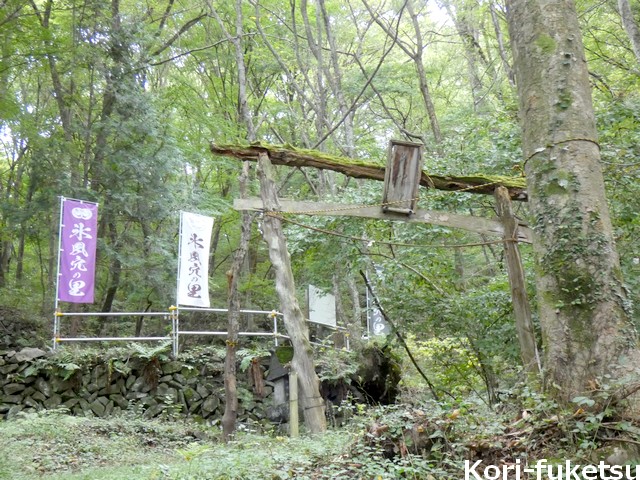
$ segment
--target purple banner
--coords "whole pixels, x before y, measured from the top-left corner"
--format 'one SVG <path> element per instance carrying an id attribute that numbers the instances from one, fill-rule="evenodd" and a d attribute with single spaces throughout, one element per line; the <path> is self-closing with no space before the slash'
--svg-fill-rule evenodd
<path id="1" fill-rule="evenodd" d="M 74 303 L 92 303 L 94 299 L 95 267 L 96 253 L 98 205 L 93 203 L 88 203 L 75 200 L 62 199 L 62 207 L 61 244 L 58 295 L 58 300 Z"/>

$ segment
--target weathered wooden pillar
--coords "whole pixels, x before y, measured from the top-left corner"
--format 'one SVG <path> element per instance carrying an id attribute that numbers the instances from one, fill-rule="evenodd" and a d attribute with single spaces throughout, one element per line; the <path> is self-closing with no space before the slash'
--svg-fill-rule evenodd
<path id="1" fill-rule="evenodd" d="M 508 191 L 505 187 L 497 186 L 494 194 L 496 201 L 497 212 L 502 222 L 504 230 L 504 242 L 505 256 L 514 312 L 517 335 L 520 347 L 522 361 L 526 371 L 531 374 L 539 375 L 541 371 L 540 359 L 537 347 L 531 316 L 531 309 L 526 287 L 525 277 L 520 254 L 517 243 L 518 233 L 518 222 L 513 213 L 512 204 Z"/>
<path id="2" fill-rule="evenodd" d="M 298 403 L 298 380 L 296 372 L 290 372 L 289 377 L 290 417 L 289 419 L 290 433 L 290 437 L 299 437 Z"/>
<path id="3" fill-rule="evenodd" d="M 303 409 L 305 422 L 311 433 L 320 433 L 326 430 L 325 408 L 323 399 L 320 394 L 319 380 L 315 371 L 312 348 L 309 340 L 308 327 L 295 294 L 296 289 L 281 219 L 269 214 L 280 209 L 275 182 L 273 178 L 272 164 L 266 152 L 260 152 L 258 159 L 258 174 L 260 182 L 260 190 L 265 212 L 262 222 L 263 237 L 268 247 L 269 256 L 275 273 L 276 292 L 279 298 L 285 324 L 294 352 L 291 364 L 292 371 L 298 375 L 298 382 L 300 389 L 300 402 Z"/>

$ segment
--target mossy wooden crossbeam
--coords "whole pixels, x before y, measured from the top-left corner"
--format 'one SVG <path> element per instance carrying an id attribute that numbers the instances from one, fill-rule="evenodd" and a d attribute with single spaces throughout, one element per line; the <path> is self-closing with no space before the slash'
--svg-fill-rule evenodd
<path id="1" fill-rule="evenodd" d="M 209 147 L 212 153 L 242 160 L 257 161 L 259 152 L 264 152 L 268 154 L 273 164 L 294 167 L 310 167 L 335 171 L 351 177 L 385 181 L 385 166 L 373 163 L 349 158 L 330 155 L 321 152 L 296 148 L 289 145 L 279 146 L 256 143 L 249 145 L 218 145 L 212 142 Z M 423 171 L 420 180 L 420 185 L 429 188 L 447 191 L 464 191 L 469 193 L 493 195 L 496 186 L 501 185 L 507 189 L 512 200 L 527 201 L 526 183 L 524 178 L 480 174 L 467 176 L 432 175 Z"/>

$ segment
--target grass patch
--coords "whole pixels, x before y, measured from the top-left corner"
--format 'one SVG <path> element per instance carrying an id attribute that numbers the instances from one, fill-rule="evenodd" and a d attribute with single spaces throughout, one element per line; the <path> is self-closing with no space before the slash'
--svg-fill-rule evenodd
<path id="1" fill-rule="evenodd" d="M 37 414 L 28 414 L 0 424 L 0 479 L 22 480 L 41 479 L 60 480 L 99 479 L 103 480 L 198 479 L 232 479 L 291 478 L 292 472 L 312 469 L 318 463 L 324 463 L 344 450 L 352 440 L 352 435 L 345 431 L 335 431 L 317 438 L 308 437 L 293 440 L 286 437 L 239 432 L 235 441 L 225 444 L 220 441 L 218 428 L 184 421 L 149 420 L 131 413 L 106 419 L 69 416 L 60 412 L 42 412 Z"/>
<path id="2" fill-rule="evenodd" d="M 376 447 L 361 442 L 369 419 L 356 420 L 347 428 L 332 430 L 321 436 L 304 436 L 294 439 L 285 436 L 239 431 L 234 441 L 227 444 L 220 441 L 218 428 L 183 421 L 149 420 L 133 413 L 106 419 L 67 416 L 60 412 L 40 412 L 0 423 L 0 437 L 4 440 L 0 445 L 0 479 L 23 480 L 47 479 L 52 480 L 236 480 L 284 479 L 317 480 L 339 478 L 422 478 L 415 472 L 426 470 L 416 467 L 416 458 L 385 459 Z"/>
<path id="3" fill-rule="evenodd" d="M 134 410 L 108 419 L 72 417 L 61 412 L 29 414 L 0 423 L 0 479 L 23 480 L 47 479 L 54 480 L 277 480 L 294 478 L 300 480 L 328 480 L 336 478 L 372 479 L 419 479 L 458 480 L 464 472 L 464 459 L 479 460 L 492 465 L 535 463 L 538 458 L 562 463 L 569 458 L 576 464 L 591 464 L 605 459 L 616 449 L 634 446 L 640 431 L 640 425 L 629 421 L 616 421 L 611 411 L 598 413 L 562 408 L 538 393 L 514 391 L 510 409 L 500 412 L 490 410 L 478 401 L 457 402 L 453 405 L 424 400 L 414 407 L 406 404 L 381 407 L 344 405 L 346 426 L 315 436 L 304 436 L 294 439 L 271 432 L 257 434 L 241 424 L 234 441 L 226 444 L 220 441 L 220 428 L 177 419 L 146 419 Z M 636 464 L 640 452 L 626 448 L 625 462 Z"/>
<path id="4" fill-rule="evenodd" d="M 191 423 L 167 422 L 146 419 L 132 414 L 103 419 L 68 416 L 59 412 L 43 412 L 38 414 L 29 414 L 0 424 L 0 436 L 3 440 L 0 450 L 0 478 L 16 480 L 42 478 L 61 479 L 90 478 L 97 479 L 152 478 L 147 470 L 163 463 L 172 463 L 180 460 L 178 450 L 198 441 L 216 442 L 216 436 L 212 431 Z"/>

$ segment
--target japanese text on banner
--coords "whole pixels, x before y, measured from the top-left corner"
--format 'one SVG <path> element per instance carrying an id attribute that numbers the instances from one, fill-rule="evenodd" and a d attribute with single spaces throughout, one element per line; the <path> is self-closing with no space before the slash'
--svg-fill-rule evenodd
<path id="1" fill-rule="evenodd" d="M 195 306 L 208 308 L 210 306 L 208 286 L 208 264 L 211 234 L 214 218 L 186 212 L 181 212 L 180 255 L 179 261 L 177 303 L 180 305 Z"/>
<path id="2" fill-rule="evenodd" d="M 74 303 L 92 303 L 94 299 L 98 208 L 97 204 L 62 198 L 61 248 L 60 255 L 58 300 Z"/>

